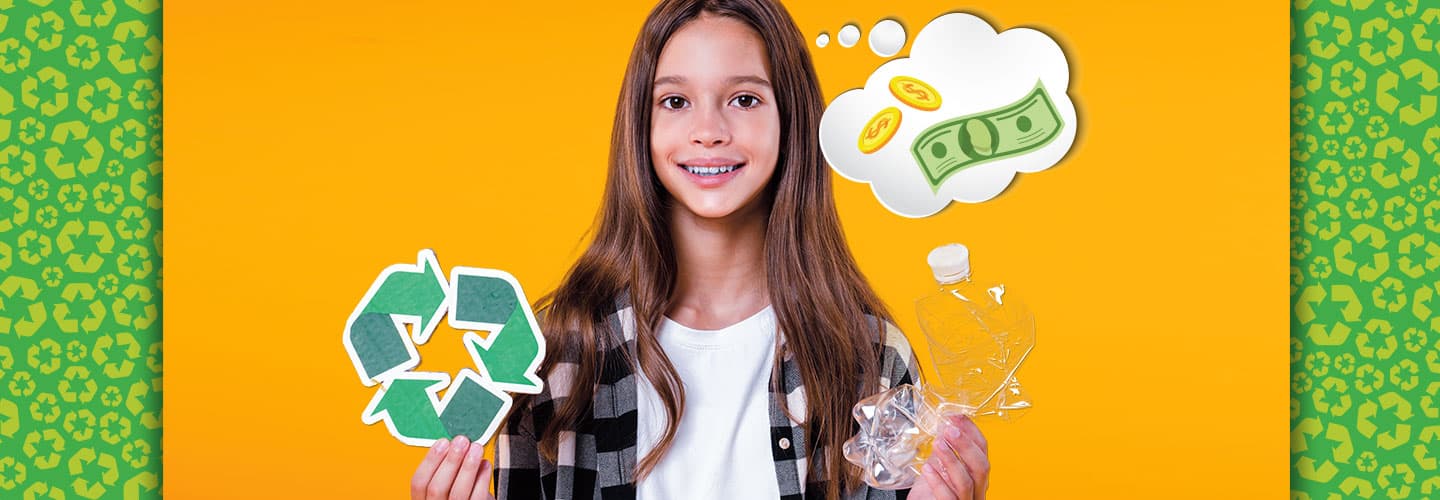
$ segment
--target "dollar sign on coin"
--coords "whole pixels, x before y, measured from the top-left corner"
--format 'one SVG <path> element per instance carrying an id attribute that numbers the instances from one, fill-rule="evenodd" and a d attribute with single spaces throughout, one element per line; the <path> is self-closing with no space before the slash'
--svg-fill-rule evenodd
<path id="1" fill-rule="evenodd" d="M 895 134 L 900 124 L 901 118 L 900 110 L 896 107 L 889 107 L 882 110 L 869 120 L 861 132 L 858 142 L 858 149 L 865 154 L 870 154 L 882 148 Z"/>
<path id="2" fill-rule="evenodd" d="M 907 76 L 896 76 L 889 82 L 889 89 L 896 98 L 907 105 L 923 111 L 934 111 L 941 106 L 941 96 L 933 87 L 918 79 Z"/>

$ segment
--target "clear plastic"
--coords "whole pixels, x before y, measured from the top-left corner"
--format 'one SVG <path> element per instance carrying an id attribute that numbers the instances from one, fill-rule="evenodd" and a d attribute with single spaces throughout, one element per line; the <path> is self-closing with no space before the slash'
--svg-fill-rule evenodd
<path id="1" fill-rule="evenodd" d="M 930 263 L 941 289 L 917 300 L 917 312 L 938 377 L 923 386 L 902 385 L 864 399 L 855 405 L 853 415 L 860 425 L 860 431 L 844 444 L 845 458 L 863 469 L 864 481 L 877 488 L 896 489 L 911 487 L 919 476 L 920 467 L 930 455 L 930 446 L 946 415 L 963 414 L 973 417 L 992 415 L 1008 421 L 1022 414 L 1032 406 L 1015 374 L 1035 345 L 1035 324 L 1032 312 L 1001 284 L 982 283 L 971 278 L 966 247 L 956 244 L 942 246 L 931 253 Z"/>

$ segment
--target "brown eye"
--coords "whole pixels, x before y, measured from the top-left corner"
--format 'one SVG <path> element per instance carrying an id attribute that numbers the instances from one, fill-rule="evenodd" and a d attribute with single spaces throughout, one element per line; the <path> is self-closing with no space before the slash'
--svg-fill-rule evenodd
<path id="1" fill-rule="evenodd" d="M 675 96 L 671 96 L 662 99 L 661 106 L 667 109 L 683 109 L 688 102 L 683 97 Z"/>
<path id="2" fill-rule="evenodd" d="M 736 97 L 732 102 L 743 108 L 750 108 L 759 104 L 759 99 L 752 95 L 742 95 Z"/>

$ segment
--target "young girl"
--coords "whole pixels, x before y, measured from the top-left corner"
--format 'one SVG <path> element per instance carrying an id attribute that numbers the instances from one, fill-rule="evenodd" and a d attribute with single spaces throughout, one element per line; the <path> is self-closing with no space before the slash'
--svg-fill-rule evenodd
<path id="1" fill-rule="evenodd" d="M 823 101 L 803 37 L 785 10 L 771 0 L 662 0 L 644 24 L 627 67 L 613 130 L 608 179 L 592 243 L 553 293 L 539 302 L 549 354 L 542 368 L 544 393 L 519 398 L 497 439 L 496 494 L 501 498 L 905 498 L 984 498 L 989 470 L 985 439 L 969 419 L 953 418 L 912 491 L 870 490 L 841 453 L 842 444 L 858 429 L 850 411 L 858 399 L 916 379 L 919 371 L 909 345 L 857 267 L 843 239 L 816 134 Z M 459 437 L 436 443 L 417 468 L 410 487 L 414 498 L 488 498 L 492 468 L 480 445 Z"/>

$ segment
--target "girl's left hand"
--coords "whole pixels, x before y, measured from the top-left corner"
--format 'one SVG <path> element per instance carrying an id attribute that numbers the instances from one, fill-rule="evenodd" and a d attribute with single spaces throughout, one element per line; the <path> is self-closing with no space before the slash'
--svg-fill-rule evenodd
<path id="1" fill-rule="evenodd" d="M 990 469 L 988 454 L 988 444 L 977 426 L 966 416 L 954 416 L 948 418 L 935 442 L 931 456 L 922 467 L 922 474 L 907 499 L 980 500 L 985 499 Z"/>

